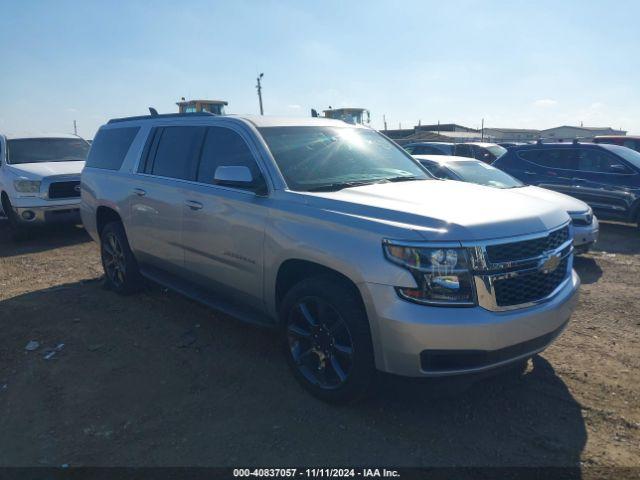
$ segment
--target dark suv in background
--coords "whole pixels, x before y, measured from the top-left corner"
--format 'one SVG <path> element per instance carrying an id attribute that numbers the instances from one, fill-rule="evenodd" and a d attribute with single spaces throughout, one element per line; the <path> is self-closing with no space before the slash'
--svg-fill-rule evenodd
<path id="1" fill-rule="evenodd" d="M 540 144 L 511 147 L 507 153 L 491 164 L 526 183 L 555 190 L 580 199 L 590 205 L 599 218 L 627 221 L 640 224 L 640 153 L 619 145 L 578 143 L 568 144 L 557 143 Z"/>

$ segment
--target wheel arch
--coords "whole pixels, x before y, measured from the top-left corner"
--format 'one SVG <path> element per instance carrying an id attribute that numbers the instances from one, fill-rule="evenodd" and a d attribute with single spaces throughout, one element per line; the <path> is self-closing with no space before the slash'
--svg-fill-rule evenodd
<path id="1" fill-rule="evenodd" d="M 357 297 L 363 308 L 366 311 L 364 302 L 360 290 L 355 282 L 345 274 L 339 271 L 321 264 L 308 260 L 296 258 L 284 260 L 280 265 L 276 276 L 274 293 L 275 297 L 274 302 L 276 313 L 279 311 L 282 301 L 290 289 L 302 280 L 318 276 L 333 276 L 337 280 L 344 283 Z"/>
<path id="2" fill-rule="evenodd" d="M 120 215 L 117 211 L 110 207 L 106 206 L 99 206 L 96 210 L 96 228 L 99 238 L 102 232 L 102 231 L 107 224 L 111 222 L 118 222 L 123 223 Z"/>

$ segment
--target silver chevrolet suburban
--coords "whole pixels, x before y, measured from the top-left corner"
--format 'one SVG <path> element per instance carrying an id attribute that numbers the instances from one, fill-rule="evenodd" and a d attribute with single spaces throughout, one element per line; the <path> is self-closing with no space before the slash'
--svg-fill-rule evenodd
<path id="1" fill-rule="evenodd" d="M 435 181 L 412 157 L 375 130 L 328 119 L 221 116 L 206 114 L 174 114 L 113 119 L 98 131 L 81 178 L 81 214 L 86 229 L 99 244 L 107 282 L 114 291 L 125 294 L 138 290 L 143 276 L 238 318 L 281 329 L 286 358 L 298 380 L 311 392 L 326 401 L 349 401 L 365 395 L 377 370 L 405 376 L 428 377 L 473 373 L 524 360 L 546 348 L 565 328 L 578 299 L 579 279 L 573 269 L 571 221 L 566 212 L 550 203 L 503 190 L 465 183 Z"/>

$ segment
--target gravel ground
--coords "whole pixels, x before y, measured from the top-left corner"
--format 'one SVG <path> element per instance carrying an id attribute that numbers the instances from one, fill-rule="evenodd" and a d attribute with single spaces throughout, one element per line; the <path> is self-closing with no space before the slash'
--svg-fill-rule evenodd
<path id="1" fill-rule="evenodd" d="M 396 465 L 400 466 L 485 465 L 640 466 L 640 300 L 640 233 L 629 225 L 602 223 L 601 240 L 594 252 L 576 260 L 576 269 L 584 282 L 579 307 L 566 331 L 553 346 L 532 360 L 525 372 L 507 372 L 492 378 L 433 382 L 381 377 L 375 396 L 358 406 L 336 407 L 317 402 L 300 388 L 288 371 L 275 342 L 274 334 L 224 317 L 179 296 L 156 287 L 131 297 L 121 297 L 103 288 L 97 247 L 80 228 L 72 227 L 40 232 L 30 240 L 14 244 L 0 221 L 0 466 L 62 465 L 178 466 L 183 465 Z M 32 339 L 40 344 L 33 350 L 24 349 Z"/>

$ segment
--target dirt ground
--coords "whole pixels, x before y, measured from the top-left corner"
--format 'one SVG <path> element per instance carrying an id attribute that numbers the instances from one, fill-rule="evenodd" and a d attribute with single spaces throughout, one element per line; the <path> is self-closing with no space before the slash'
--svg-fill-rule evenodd
<path id="1" fill-rule="evenodd" d="M 47 231 L 26 242 L 13 243 L 0 221 L 0 466 L 69 465 L 171 466 L 192 465 L 280 466 L 291 465 L 394 465 L 399 466 L 486 465 L 640 466 L 640 233 L 631 226 L 605 223 L 601 227 L 601 240 L 594 252 L 575 261 L 583 283 L 580 305 L 565 333 L 544 354 L 535 357 L 524 374 L 512 373 L 476 381 L 417 381 L 384 376 L 380 381 L 376 395 L 362 404 L 345 407 L 328 406 L 312 398 L 296 384 L 277 348 L 274 334 L 217 314 L 179 296 L 156 287 L 131 297 L 121 297 L 103 288 L 97 247 L 78 226 Z M 33 351 L 25 348 L 32 339 L 41 344 Z"/>

